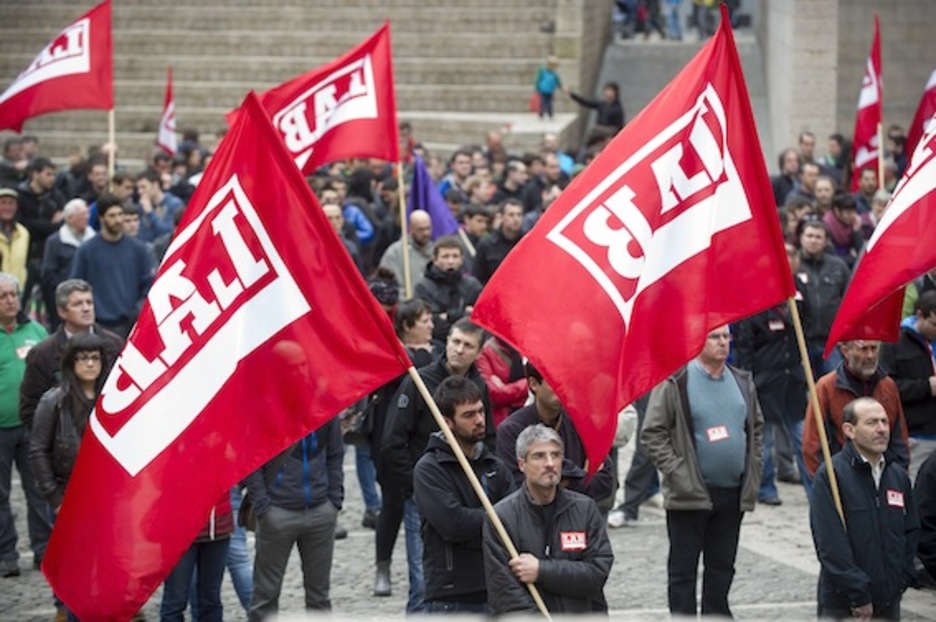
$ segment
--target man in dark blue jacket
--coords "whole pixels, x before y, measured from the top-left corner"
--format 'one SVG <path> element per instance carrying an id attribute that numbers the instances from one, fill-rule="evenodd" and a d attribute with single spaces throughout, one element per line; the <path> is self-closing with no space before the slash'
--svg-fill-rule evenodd
<path id="1" fill-rule="evenodd" d="M 900 603 L 903 592 L 915 582 L 914 558 L 920 526 L 910 482 L 905 469 L 895 463 L 893 455 L 887 452 L 890 434 L 890 424 L 883 406 L 873 398 L 863 397 L 850 402 L 843 410 L 843 430 L 848 440 L 846 447 L 832 458 L 845 515 L 843 524 L 836 510 L 825 465 L 821 465 L 816 474 L 810 508 L 810 523 L 820 565 L 818 611 L 819 617 L 868 619 L 872 617 L 894 620 L 900 619 Z"/>

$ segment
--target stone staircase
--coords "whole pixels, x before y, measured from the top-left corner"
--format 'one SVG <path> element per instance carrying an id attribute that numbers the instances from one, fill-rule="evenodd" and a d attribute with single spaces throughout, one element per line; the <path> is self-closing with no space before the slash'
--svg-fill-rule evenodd
<path id="1" fill-rule="evenodd" d="M 557 97 L 557 120 L 542 123 L 527 111 L 534 73 L 547 54 L 559 53 L 564 82 L 574 88 L 591 88 L 596 77 L 610 17 L 611 0 L 209 0 L 203 3 L 180 0 L 113 0 L 114 60 L 117 133 L 122 159 L 143 159 L 152 146 L 163 101 L 167 66 L 173 66 L 177 126 L 210 134 L 226 126 L 222 115 L 239 104 L 249 90 L 263 91 L 345 53 L 390 19 L 399 118 L 413 122 L 416 138 L 443 156 L 461 144 L 480 143 L 488 130 L 510 128 L 505 144 L 518 152 L 536 147 L 544 131 L 556 131 L 570 144 L 576 144 L 581 127 L 578 112 L 565 97 Z M 94 0 L 0 0 L 0 88 L 5 88 L 59 29 L 90 8 Z M 83 147 L 107 140 L 107 113 L 100 111 L 75 111 L 42 116 L 27 122 L 24 132 L 39 136 L 45 153 L 61 156 L 71 144 Z"/>

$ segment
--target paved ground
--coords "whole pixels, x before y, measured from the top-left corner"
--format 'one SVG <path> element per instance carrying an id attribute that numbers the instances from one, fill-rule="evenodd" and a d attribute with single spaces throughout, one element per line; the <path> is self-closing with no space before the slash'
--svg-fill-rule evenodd
<path id="1" fill-rule="evenodd" d="M 784 503 L 779 508 L 762 506 L 745 518 L 731 600 L 735 616 L 742 620 L 802 620 L 814 618 L 817 565 L 807 524 L 805 495 L 799 486 L 780 484 L 780 493 Z M 348 501 L 340 520 L 350 531 L 348 539 L 337 542 L 332 578 L 332 597 L 335 614 L 356 619 L 401 618 L 405 602 L 406 570 L 402 535 L 398 540 L 393 569 L 394 595 L 388 598 L 372 597 L 374 532 L 360 526 L 363 508 L 354 472 L 353 451 L 345 455 Z M 667 547 L 663 510 L 648 505 L 643 507 L 637 526 L 609 531 L 616 558 L 606 591 L 612 616 L 619 619 L 654 620 L 666 616 L 665 585 L 665 563 Z M 54 614 L 50 591 L 40 572 L 31 569 L 31 553 L 21 537 L 20 544 L 22 576 L 0 580 L 0 620 L 7 622 L 50 620 Z M 280 606 L 292 617 L 301 617 L 303 601 L 298 556 L 293 553 Z M 904 620 L 936 620 L 936 592 L 911 590 L 904 598 Z M 244 620 L 229 579 L 224 582 L 225 620 Z M 18 481 L 14 483 L 14 503 L 20 534 L 25 533 L 25 507 Z M 143 609 L 148 620 L 158 620 L 159 590 Z M 629 465 L 629 451 L 625 450 L 621 472 Z"/>

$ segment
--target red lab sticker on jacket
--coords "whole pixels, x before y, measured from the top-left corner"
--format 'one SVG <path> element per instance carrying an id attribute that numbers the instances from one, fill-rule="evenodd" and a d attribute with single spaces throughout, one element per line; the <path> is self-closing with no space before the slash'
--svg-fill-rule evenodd
<path id="1" fill-rule="evenodd" d="M 887 498 L 887 502 L 889 506 L 894 507 L 905 508 L 904 498 L 904 494 L 902 492 L 890 489 L 887 489 L 886 494 Z"/>
<path id="2" fill-rule="evenodd" d="M 586 549 L 587 545 L 587 540 L 586 533 L 582 531 L 570 532 L 560 532 L 561 540 L 561 551 L 581 551 Z"/>
<path id="3" fill-rule="evenodd" d="M 729 439 L 729 433 L 727 427 L 723 425 L 709 428 L 706 431 L 709 442 L 713 443 L 724 440 Z"/>

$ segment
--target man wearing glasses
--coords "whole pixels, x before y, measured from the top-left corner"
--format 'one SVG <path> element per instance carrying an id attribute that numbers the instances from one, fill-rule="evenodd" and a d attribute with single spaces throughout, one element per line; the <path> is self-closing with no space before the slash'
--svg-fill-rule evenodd
<path id="1" fill-rule="evenodd" d="M 697 614 L 696 584 L 699 555 L 703 555 L 704 568 L 701 613 L 732 617 L 728 602 L 743 514 L 755 508 L 762 472 L 762 429 L 764 421 L 750 373 L 727 365 L 731 336 L 727 325 L 709 331 L 701 353 L 684 367 L 655 388 L 651 393 L 641 439 L 652 461 L 661 472 L 670 546 L 668 561 L 668 601 L 671 614 L 693 616 Z"/>

